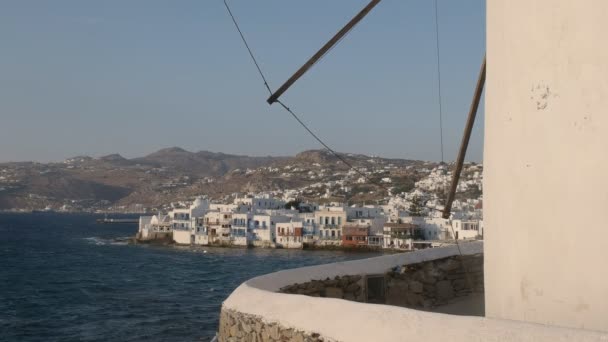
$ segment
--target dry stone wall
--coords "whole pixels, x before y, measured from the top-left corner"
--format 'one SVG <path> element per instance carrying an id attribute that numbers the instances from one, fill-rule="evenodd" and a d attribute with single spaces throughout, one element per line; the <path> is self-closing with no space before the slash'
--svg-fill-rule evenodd
<path id="1" fill-rule="evenodd" d="M 446 304 L 456 298 L 468 296 L 473 293 L 483 293 L 484 289 L 483 274 L 483 254 L 464 256 L 462 259 L 458 256 L 435 260 L 417 264 L 400 266 L 387 273 L 386 278 L 386 304 L 415 308 L 421 308 L 428 309 Z"/>
<path id="2" fill-rule="evenodd" d="M 483 279 L 483 254 L 463 256 L 455 256 L 416 264 L 399 266 L 389 271 L 384 274 L 384 298 L 380 303 L 399 306 L 428 309 L 445 304 L 456 298 L 467 296 L 474 292 L 480 293 L 484 292 Z M 319 297 L 325 297 L 338 298 L 361 302 L 367 302 L 367 276 L 355 275 L 348 276 L 338 276 L 332 279 L 314 280 L 304 283 L 290 285 L 280 289 L 281 293 L 298 294 Z M 465 266 L 468 272 L 468 279 L 465 270 Z"/>
<path id="3" fill-rule="evenodd" d="M 365 291 L 365 278 L 359 275 L 355 275 L 351 276 L 337 276 L 333 279 L 328 278 L 324 280 L 315 280 L 300 284 L 295 284 L 281 288 L 279 292 L 293 294 L 299 294 L 317 297 L 339 298 L 353 301 L 364 302 L 366 298 Z"/>
<path id="4" fill-rule="evenodd" d="M 289 328 L 283 327 L 277 323 L 267 323 L 260 317 L 253 315 L 245 314 L 229 309 L 223 309 L 220 316 L 219 339 L 220 342 L 272 342 L 283 341 L 306 342 L 310 342 L 333 341 L 322 337 L 317 333 L 306 333 Z"/>

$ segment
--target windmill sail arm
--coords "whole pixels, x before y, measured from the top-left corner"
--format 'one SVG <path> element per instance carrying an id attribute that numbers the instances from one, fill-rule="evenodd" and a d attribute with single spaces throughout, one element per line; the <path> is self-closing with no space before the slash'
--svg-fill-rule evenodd
<path id="1" fill-rule="evenodd" d="M 334 46 L 357 24 L 382 0 L 372 0 L 357 14 L 323 46 L 280 87 L 267 99 L 268 104 L 272 104 L 277 101 L 282 94 L 286 91 Z"/>

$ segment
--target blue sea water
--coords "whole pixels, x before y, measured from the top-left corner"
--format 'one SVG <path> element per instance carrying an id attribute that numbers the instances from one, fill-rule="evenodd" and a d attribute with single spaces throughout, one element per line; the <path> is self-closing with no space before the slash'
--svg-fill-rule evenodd
<path id="1" fill-rule="evenodd" d="M 137 229 L 135 224 L 105 225 L 94 222 L 99 216 L 89 215 L 45 214 L 0 214 L 0 341 L 209 341 L 217 331 L 219 311 L 222 303 L 239 284 L 252 277 L 283 269 L 373 256 L 368 254 L 322 251 L 244 249 L 132 245 L 114 239 L 134 235 Z"/>

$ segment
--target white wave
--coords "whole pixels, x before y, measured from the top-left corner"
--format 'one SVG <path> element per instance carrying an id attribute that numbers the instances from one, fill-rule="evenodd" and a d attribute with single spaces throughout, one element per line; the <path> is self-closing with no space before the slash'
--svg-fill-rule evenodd
<path id="1" fill-rule="evenodd" d="M 128 245 L 128 242 L 124 241 L 114 241 L 109 243 L 111 244 L 109 245 L 116 245 L 121 246 Z"/>
<path id="2" fill-rule="evenodd" d="M 92 244 L 99 245 L 106 245 L 108 242 L 106 240 L 96 237 L 88 237 L 83 239 Z"/>
<path id="3" fill-rule="evenodd" d="M 112 245 L 128 245 L 130 240 L 130 237 L 119 237 L 114 239 L 109 243 Z"/>

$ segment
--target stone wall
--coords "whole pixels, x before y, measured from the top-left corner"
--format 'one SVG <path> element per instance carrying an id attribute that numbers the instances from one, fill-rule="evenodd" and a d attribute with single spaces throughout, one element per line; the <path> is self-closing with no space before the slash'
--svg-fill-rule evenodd
<path id="1" fill-rule="evenodd" d="M 384 277 L 383 295 L 380 299 L 376 298 L 373 303 L 379 303 L 414 308 L 420 308 L 429 309 L 446 304 L 455 299 L 468 296 L 473 293 L 483 293 L 484 289 L 483 278 L 483 254 L 476 254 L 462 257 L 456 256 L 409 265 L 398 266 L 382 275 L 374 275 L 375 279 Z M 373 276 L 365 275 L 351 275 L 349 276 L 337 276 L 333 279 L 315 280 L 304 283 L 291 285 L 281 288 L 279 292 L 293 294 L 299 294 L 318 297 L 338 298 L 361 302 L 368 302 L 367 279 Z M 463 266 L 463 262 L 468 272 L 468 278 Z"/>
<path id="2" fill-rule="evenodd" d="M 280 293 L 299 294 L 317 297 L 339 298 L 349 300 L 361 302 L 365 302 L 365 278 L 359 275 L 354 275 L 352 276 L 337 276 L 333 279 L 328 278 L 324 280 L 315 280 L 300 284 L 294 284 L 280 289 Z"/>
<path id="3" fill-rule="evenodd" d="M 416 264 L 397 267 L 386 274 L 386 304 L 414 308 L 421 308 L 428 309 L 447 304 L 454 299 L 468 296 L 474 293 L 483 293 L 484 289 L 483 260 L 483 254 L 478 254 L 463 257 L 455 256 Z M 468 272 L 468 278 L 463 266 L 463 262 Z"/>
<path id="4" fill-rule="evenodd" d="M 306 333 L 289 328 L 283 327 L 277 323 L 267 323 L 260 317 L 241 313 L 233 310 L 223 309 L 220 316 L 219 335 L 219 342 L 226 342 L 232 341 L 263 342 L 285 341 L 304 342 L 309 342 L 332 341 L 322 337 L 316 333 Z"/>

